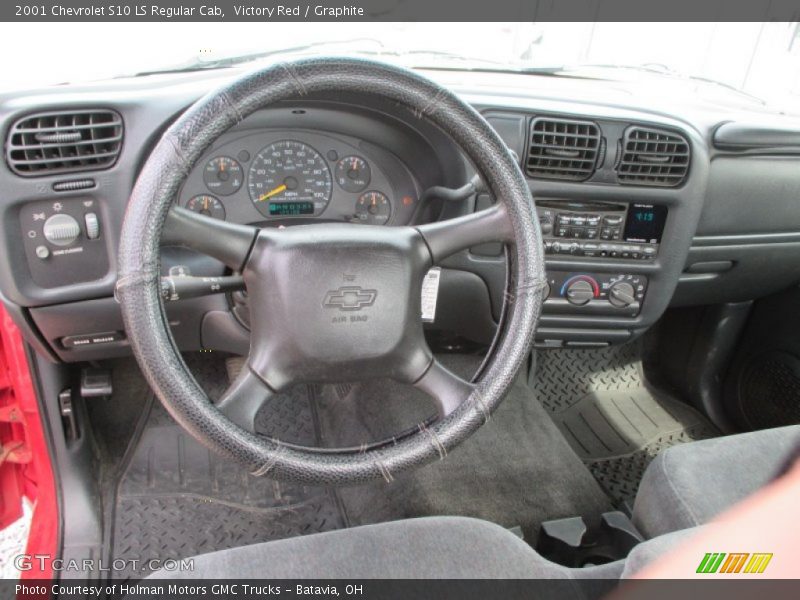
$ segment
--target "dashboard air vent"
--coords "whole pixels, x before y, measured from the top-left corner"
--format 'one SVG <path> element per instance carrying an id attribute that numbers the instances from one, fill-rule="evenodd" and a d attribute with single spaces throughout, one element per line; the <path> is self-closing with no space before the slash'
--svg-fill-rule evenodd
<path id="1" fill-rule="evenodd" d="M 680 185 L 687 176 L 690 159 L 690 150 L 688 142 L 683 136 L 669 132 L 640 127 L 629 127 L 624 136 L 622 154 L 618 169 L 618 179 L 620 183 L 625 184 L 670 187 Z"/>
<path id="2" fill-rule="evenodd" d="M 29 177 L 71 172 L 105 169 L 114 165 L 121 149 L 123 134 L 123 123 L 119 114 L 110 110 L 79 110 L 39 113 L 27 116 L 15 122 L 9 132 L 6 144 L 6 159 L 10 168 L 20 176 Z"/>
<path id="3" fill-rule="evenodd" d="M 601 144 L 601 135 L 599 127 L 593 122 L 540 117 L 533 120 L 531 124 L 528 152 L 526 163 L 526 173 L 533 178 L 581 181 L 588 179 L 595 171 Z"/>

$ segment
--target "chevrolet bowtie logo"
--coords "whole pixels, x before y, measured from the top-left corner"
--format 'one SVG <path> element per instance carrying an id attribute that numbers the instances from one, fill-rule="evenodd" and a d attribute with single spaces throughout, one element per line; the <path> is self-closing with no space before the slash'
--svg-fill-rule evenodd
<path id="1" fill-rule="evenodd" d="M 327 292 L 323 304 L 326 308 L 337 308 L 342 311 L 358 311 L 373 304 L 377 296 L 377 290 L 363 289 L 357 286 L 349 286 Z"/>

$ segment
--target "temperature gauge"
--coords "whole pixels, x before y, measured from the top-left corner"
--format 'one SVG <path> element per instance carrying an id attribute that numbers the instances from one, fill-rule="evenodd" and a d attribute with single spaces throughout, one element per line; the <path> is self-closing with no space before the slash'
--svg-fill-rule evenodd
<path id="1" fill-rule="evenodd" d="M 189 210 L 203 215 L 222 220 L 226 219 L 226 213 L 223 205 L 216 197 L 206 194 L 202 194 L 193 197 L 187 201 L 185 207 Z"/>
<path id="2" fill-rule="evenodd" d="M 369 191 L 359 196 L 357 201 L 355 215 L 358 222 L 370 224 L 381 225 L 385 224 L 389 219 L 391 212 L 391 207 L 390 202 L 386 195 L 377 191 Z"/>
<path id="3" fill-rule="evenodd" d="M 365 189 L 369 185 L 371 177 L 371 171 L 368 163 L 362 158 L 358 156 L 347 156 L 339 161 L 336 166 L 335 173 L 336 182 L 346 191 L 351 192 L 359 192 Z"/>
<path id="4" fill-rule="evenodd" d="M 235 159 L 224 156 L 220 156 L 209 161 L 206 165 L 204 171 L 204 181 L 209 190 L 223 196 L 230 195 L 238 191 L 243 182 L 243 171 L 241 166 Z"/>

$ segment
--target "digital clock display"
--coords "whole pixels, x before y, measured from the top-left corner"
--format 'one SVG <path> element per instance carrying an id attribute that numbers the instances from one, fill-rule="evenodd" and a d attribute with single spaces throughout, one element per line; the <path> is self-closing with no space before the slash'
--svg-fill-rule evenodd
<path id="1" fill-rule="evenodd" d="M 625 241 L 644 243 L 660 243 L 667 215 L 667 208 L 663 206 L 644 204 L 632 204 L 629 210 L 624 233 Z"/>
<path id="2" fill-rule="evenodd" d="M 291 216 L 314 215 L 314 204 L 311 202 L 271 202 L 269 205 L 269 216 Z"/>

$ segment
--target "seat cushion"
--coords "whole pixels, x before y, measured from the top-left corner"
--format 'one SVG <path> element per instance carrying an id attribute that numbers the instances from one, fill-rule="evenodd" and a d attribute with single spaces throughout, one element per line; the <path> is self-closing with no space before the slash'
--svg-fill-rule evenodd
<path id="1" fill-rule="evenodd" d="M 645 541 L 635 546 L 626 558 L 622 575 L 623 579 L 630 578 L 649 565 L 670 552 L 703 530 L 702 526 L 681 530 L 665 534 Z"/>
<path id="2" fill-rule="evenodd" d="M 617 580 L 622 570 L 622 562 L 589 569 L 570 569 L 545 560 L 522 540 L 505 529 L 486 521 L 460 517 L 427 517 L 365 526 L 219 551 L 194 557 L 194 571 L 158 571 L 151 578 L 271 579 L 338 578 L 450 578 L 454 579 L 469 578 L 560 579 L 565 580 L 554 597 L 585 597 L 585 584 L 578 581 L 585 578 Z"/>
<path id="3" fill-rule="evenodd" d="M 800 442 L 800 426 L 791 426 L 700 441 L 674 446 L 659 454 L 645 472 L 635 501 L 633 520 L 638 529 L 648 538 L 706 523 L 723 511 L 763 486 L 775 476 L 793 447 Z"/>

